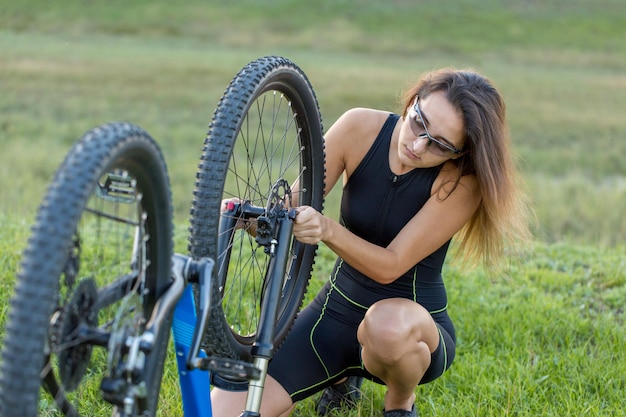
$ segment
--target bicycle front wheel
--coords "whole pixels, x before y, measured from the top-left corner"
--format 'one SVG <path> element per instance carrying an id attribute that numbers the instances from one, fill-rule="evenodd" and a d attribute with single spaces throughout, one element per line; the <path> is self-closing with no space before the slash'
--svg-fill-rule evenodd
<path id="1" fill-rule="evenodd" d="M 165 163 L 158 147 L 142 129 L 128 123 L 115 123 L 93 129 L 74 145 L 57 171 L 41 205 L 21 265 L 14 296 L 11 300 L 0 365 L 0 415 L 30 417 L 38 415 L 94 415 L 94 410 L 116 416 L 125 398 L 134 398 L 130 415 L 155 415 L 168 339 L 168 331 L 136 362 L 133 370 L 121 369 L 122 358 L 128 353 L 126 341 L 142 332 L 160 295 L 166 290 L 170 282 L 172 249 L 171 197 Z M 111 404 L 102 401 L 104 395 Z"/>
<path id="2" fill-rule="evenodd" d="M 299 205 L 308 205 L 322 211 L 324 188 L 324 151 L 322 127 L 317 99 L 307 77 L 293 62 L 281 57 L 264 57 L 251 62 L 236 75 L 226 90 L 214 114 L 205 143 L 197 176 L 192 209 L 189 249 L 193 258 L 209 257 L 218 261 L 212 283 L 210 319 L 202 343 L 209 354 L 236 359 L 251 360 L 251 347 L 255 339 L 264 289 L 267 283 L 270 255 L 256 243 L 253 235 L 241 229 L 222 230 L 229 235 L 220 237 L 220 206 L 224 198 L 248 202 L 257 207 L 264 207 L 276 192 L 278 183 L 281 194 L 290 194 Z M 289 244 L 289 257 L 284 280 L 274 327 L 274 348 L 278 347 L 290 329 L 302 302 L 310 276 L 317 247 L 300 243 L 292 238 Z"/>

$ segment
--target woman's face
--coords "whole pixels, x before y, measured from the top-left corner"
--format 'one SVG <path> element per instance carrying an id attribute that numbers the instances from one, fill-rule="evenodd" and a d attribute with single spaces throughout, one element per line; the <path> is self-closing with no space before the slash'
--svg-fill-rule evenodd
<path id="1" fill-rule="evenodd" d="M 399 158 L 403 165 L 411 167 L 430 167 L 438 165 L 449 159 L 455 159 L 463 154 L 464 140 L 464 129 L 462 117 L 447 99 L 443 92 L 435 92 L 424 98 L 416 97 L 409 109 L 401 127 L 398 145 Z"/>

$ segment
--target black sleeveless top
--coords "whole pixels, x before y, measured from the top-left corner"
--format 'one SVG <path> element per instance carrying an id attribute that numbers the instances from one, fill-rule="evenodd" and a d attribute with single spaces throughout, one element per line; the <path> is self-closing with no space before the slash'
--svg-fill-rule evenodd
<path id="1" fill-rule="evenodd" d="M 394 175 L 389 165 L 389 155 L 391 136 L 400 116 L 394 114 L 390 114 L 372 146 L 344 187 L 341 202 L 340 223 L 360 237 L 379 246 L 386 247 L 423 206 L 430 197 L 432 186 L 443 165 L 430 168 L 416 168 L 403 175 Z M 339 259 L 334 272 L 336 277 L 345 276 L 352 284 L 343 279 L 337 279 L 336 284 L 353 297 L 358 288 L 374 291 L 384 298 L 391 297 L 409 298 L 419 303 L 432 313 L 443 312 L 447 306 L 447 298 L 441 271 L 450 241 L 449 241 L 391 283 L 384 285 L 370 279 Z"/>

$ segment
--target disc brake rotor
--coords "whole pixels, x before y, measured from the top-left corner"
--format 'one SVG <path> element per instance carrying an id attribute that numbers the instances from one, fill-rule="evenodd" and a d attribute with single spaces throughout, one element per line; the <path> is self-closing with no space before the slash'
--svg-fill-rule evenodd
<path id="1" fill-rule="evenodd" d="M 274 210 L 287 208 L 291 206 L 291 190 L 286 180 L 281 178 L 273 185 L 270 193 L 267 200 L 266 213 L 270 214 L 269 213 Z"/>

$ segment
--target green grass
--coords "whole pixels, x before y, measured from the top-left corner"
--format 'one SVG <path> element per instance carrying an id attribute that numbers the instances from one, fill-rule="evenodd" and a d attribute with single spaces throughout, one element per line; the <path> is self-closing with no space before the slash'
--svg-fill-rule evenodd
<path id="1" fill-rule="evenodd" d="M 508 49 L 497 43 L 492 50 L 457 52 L 440 47 L 420 53 L 378 52 L 373 45 L 373 51 L 299 48 L 287 42 L 283 48 L 270 44 L 258 48 L 206 42 L 199 37 L 119 35 L 97 31 L 79 36 L 68 28 L 68 32 L 0 31 L 2 98 L 0 102 L 0 134 L 2 138 L 0 173 L 0 212 L 17 212 L 31 217 L 47 183 L 70 144 L 91 127 L 112 120 L 131 120 L 148 130 L 163 147 L 171 174 L 177 221 L 186 221 L 196 163 L 213 109 L 230 79 L 244 64 L 260 55 L 274 53 L 289 56 L 307 72 L 317 93 L 326 128 L 348 107 L 363 106 L 396 109 L 399 90 L 422 72 L 443 65 L 475 68 L 490 76 L 507 97 L 511 129 L 523 173 L 537 210 L 539 223 L 537 234 L 546 241 L 568 240 L 577 243 L 617 244 L 624 235 L 626 196 L 622 180 L 626 167 L 624 162 L 626 122 L 621 109 L 626 108 L 625 54 L 600 48 L 584 51 L 542 44 L 533 49 L 516 43 Z M 570 205 L 571 187 L 578 191 L 576 207 Z M 610 201 L 610 210 L 602 210 L 604 201 Z M 623 32 L 615 31 L 614 37 L 623 37 Z"/>
<path id="2" fill-rule="evenodd" d="M 623 301 L 626 296 L 626 261 L 623 256 L 624 245 L 610 250 L 587 246 L 537 243 L 531 250 L 510 260 L 502 275 L 490 278 L 481 269 L 470 272 L 464 271 L 451 264 L 446 267 L 445 274 L 449 289 L 450 313 L 456 324 L 458 335 L 457 357 L 451 369 L 441 378 L 417 389 L 418 405 L 422 416 L 447 416 L 452 408 L 457 416 L 620 416 L 625 386 L 624 377 L 626 362 Z M 14 271 L 19 261 L 20 251 L 28 234 L 28 226 L 18 221 L 0 227 L 0 242 L 19 242 L 2 246 L 0 261 L 0 281 L 3 287 L 0 297 L 0 318 L 4 319 Z M 161 416 L 182 416 L 173 351 L 168 359 L 161 398 Z M 384 390 L 379 386 L 366 382 L 363 389 L 363 399 L 356 410 L 344 412 L 348 416 L 379 416 Z M 309 291 L 309 298 L 320 288 L 332 269 L 333 257 L 328 248 L 322 247 Z M 298 405 L 294 416 L 313 416 L 315 396 Z"/>
<path id="3" fill-rule="evenodd" d="M 522 256 L 513 259 L 503 275 L 490 279 L 480 270 L 469 273 L 450 265 L 446 270 L 446 279 L 449 284 L 450 312 L 458 331 L 457 357 L 452 367 L 444 377 L 417 389 L 419 407 L 423 416 L 443 416 L 453 414 L 460 416 L 613 416 L 622 415 L 622 396 L 626 385 L 623 376 L 626 353 L 622 347 L 625 342 L 623 301 L 626 296 L 626 261 L 623 256 L 624 246 L 610 251 L 590 247 L 565 244 L 539 244 Z M 360 410 L 346 415 L 377 415 L 382 403 L 382 391 L 377 385 L 365 383 L 365 396 Z M 300 415 L 308 416 L 314 401 L 308 401 L 300 406 Z"/>
<path id="4" fill-rule="evenodd" d="M 626 4 L 620 0 L 570 0 L 528 1 L 466 0 L 418 1 L 330 0 L 224 1 L 178 0 L 159 2 L 145 0 L 96 2 L 69 0 L 60 3 L 26 0 L 19 2 L 0 1 L 0 330 L 4 322 L 19 258 L 47 183 L 72 143 L 92 126 L 115 120 L 130 120 L 149 131 L 162 147 L 170 172 L 175 209 L 176 251 L 185 252 L 189 208 L 197 163 L 211 114 L 231 77 L 247 62 L 265 54 L 279 54 L 293 59 L 308 75 L 317 94 L 326 128 L 346 109 L 360 105 L 396 110 L 399 91 L 423 72 L 441 66 L 472 67 L 490 76 L 506 97 L 511 130 L 522 173 L 537 212 L 536 247 L 521 259 L 513 258 L 505 276 L 490 278 L 482 271 L 465 272 L 450 266 L 446 269 L 451 311 L 459 334 L 458 359 L 446 376 L 417 390 L 421 415 L 498 416 L 620 415 L 626 370 L 623 301 L 625 297 L 624 250 L 626 199 L 626 117 Z M 161 404 L 163 416 L 181 415 L 174 363 L 170 356 Z M 383 390 L 368 383 L 359 409 L 347 415 L 379 415 Z M 312 287 L 318 289 L 332 267 L 332 253 L 321 251 Z M 312 416 L 312 398 L 299 406 L 295 415 Z M 337 215 L 337 191 L 327 200 L 327 214 Z"/>

